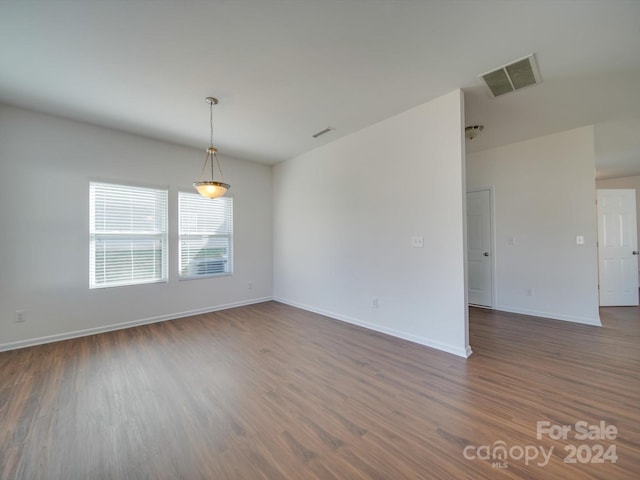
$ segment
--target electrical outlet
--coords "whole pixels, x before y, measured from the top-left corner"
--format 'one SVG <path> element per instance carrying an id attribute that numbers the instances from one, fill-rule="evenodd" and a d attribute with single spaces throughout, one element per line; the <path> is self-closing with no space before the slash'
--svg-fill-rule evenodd
<path id="1" fill-rule="evenodd" d="M 372 308 L 376 309 L 379 308 L 379 302 L 377 297 L 372 299 Z"/>
<path id="2" fill-rule="evenodd" d="M 19 323 L 26 322 L 26 312 L 23 310 L 16 310 L 15 313 L 15 323 Z"/>
<path id="3" fill-rule="evenodd" d="M 534 291 L 533 288 L 527 288 L 526 291 L 526 295 L 528 296 L 532 296 L 534 295 Z"/>
<path id="4" fill-rule="evenodd" d="M 252 290 L 254 286 L 253 282 L 248 282 L 248 290 Z"/>

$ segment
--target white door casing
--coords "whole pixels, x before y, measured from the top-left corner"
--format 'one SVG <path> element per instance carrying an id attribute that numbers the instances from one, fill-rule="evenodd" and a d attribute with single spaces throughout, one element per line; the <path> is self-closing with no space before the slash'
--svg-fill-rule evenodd
<path id="1" fill-rule="evenodd" d="M 472 305 L 493 308 L 494 303 L 493 296 L 493 250 L 492 195 L 492 190 L 487 188 L 467 192 L 467 243 L 468 303 Z"/>
<path id="2" fill-rule="evenodd" d="M 598 231 L 599 296 L 601 306 L 637 306 L 639 301 L 638 288 L 638 248 L 637 237 L 635 189 L 597 189 Z"/>

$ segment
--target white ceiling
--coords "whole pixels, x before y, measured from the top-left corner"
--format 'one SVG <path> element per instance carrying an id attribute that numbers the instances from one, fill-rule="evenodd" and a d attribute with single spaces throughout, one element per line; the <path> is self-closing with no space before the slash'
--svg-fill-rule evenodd
<path id="1" fill-rule="evenodd" d="M 204 149 L 208 143 L 208 107 L 203 98 L 216 95 L 221 101 L 214 111 L 215 141 L 222 154 L 268 163 L 282 161 L 461 87 L 465 90 L 467 124 L 484 123 L 485 131 L 466 146 L 470 152 L 589 124 L 596 124 L 596 154 L 600 177 L 640 174 L 640 0 L 427 1 L 411 0 L 306 0 L 164 1 L 138 0 L 34 1 L 0 0 L 0 102 L 38 110 Z M 485 94 L 477 75 L 535 52 L 543 84 L 495 99 Z M 310 135 L 329 126 L 336 130 L 316 140 Z"/>

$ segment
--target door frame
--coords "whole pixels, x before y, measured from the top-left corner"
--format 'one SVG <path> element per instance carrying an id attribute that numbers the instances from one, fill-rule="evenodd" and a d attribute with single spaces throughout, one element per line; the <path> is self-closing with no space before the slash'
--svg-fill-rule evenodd
<path id="1" fill-rule="evenodd" d="M 496 240 L 495 204 L 495 186 L 492 185 L 488 186 L 476 187 L 467 189 L 465 196 L 465 208 L 466 206 L 467 194 L 483 191 L 489 191 L 490 231 L 490 244 L 491 290 L 491 306 L 488 307 L 472 305 L 478 308 L 484 308 L 494 310 L 496 309 L 497 301 L 497 288 L 496 259 L 497 255 L 496 244 Z M 466 215 L 466 207 L 465 210 L 465 233 L 467 220 Z M 465 252 L 465 263 L 467 256 L 467 252 Z M 465 246 L 467 242 L 465 238 Z M 465 264 L 465 269 L 468 267 Z"/>

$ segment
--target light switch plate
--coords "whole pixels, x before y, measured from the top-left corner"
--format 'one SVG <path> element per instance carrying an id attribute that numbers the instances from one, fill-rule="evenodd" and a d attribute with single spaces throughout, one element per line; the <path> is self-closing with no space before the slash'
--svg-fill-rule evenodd
<path id="1" fill-rule="evenodd" d="M 584 236 L 576 236 L 576 244 L 579 245 L 584 245 L 585 241 Z"/>

